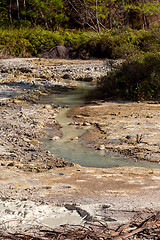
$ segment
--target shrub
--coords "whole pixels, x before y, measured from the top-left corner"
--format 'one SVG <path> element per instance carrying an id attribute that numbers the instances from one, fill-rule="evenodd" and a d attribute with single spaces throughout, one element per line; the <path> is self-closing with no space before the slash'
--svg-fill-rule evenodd
<path id="1" fill-rule="evenodd" d="M 115 98 L 140 101 L 145 100 L 158 99 L 160 96 L 160 53 L 156 54 L 152 53 L 147 54 L 141 59 L 134 60 L 125 62 L 115 70 L 109 72 L 107 76 L 100 78 L 98 82 L 97 96 L 100 96 L 104 98 Z"/>
<path id="2" fill-rule="evenodd" d="M 61 29 L 58 31 L 52 31 L 46 30 L 41 27 L 37 27 L 33 28 L 25 27 L 27 28 L 14 29 L 16 28 L 4 29 L 0 28 L 0 52 L 4 52 L 5 48 L 6 54 L 15 56 L 19 57 L 38 56 L 43 55 L 43 53 L 48 51 L 55 46 L 60 45 L 64 45 L 70 49 L 70 58 L 80 58 L 87 59 L 92 57 L 97 58 L 127 58 L 134 57 L 145 52 L 156 52 L 160 51 L 160 34 L 159 27 L 156 27 L 147 31 L 143 30 L 133 30 L 128 28 L 119 30 L 107 31 L 101 33 L 97 33 L 89 31 L 84 31 L 66 30 Z"/>

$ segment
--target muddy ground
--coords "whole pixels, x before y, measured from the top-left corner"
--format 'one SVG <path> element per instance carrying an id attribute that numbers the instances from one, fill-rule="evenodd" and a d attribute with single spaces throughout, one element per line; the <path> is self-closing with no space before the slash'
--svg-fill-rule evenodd
<path id="1" fill-rule="evenodd" d="M 1 229 L 18 230 L 23 230 L 35 225 L 43 225 L 51 227 L 64 223 L 75 223 L 82 224 L 84 220 L 92 222 L 96 219 L 107 222 L 112 225 L 117 225 L 127 222 L 138 210 L 150 209 L 154 211 L 160 211 L 160 170 L 128 167 L 98 169 L 75 166 L 64 159 L 58 159 L 48 151 L 41 148 L 40 139 L 45 136 L 53 139 L 55 135 L 61 137 L 60 127 L 56 119 L 57 115 L 61 108 L 52 104 L 40 104 L 39 96 L 53 92 L 58 93 L 62 89 L 75 88 L 71 81 L 73 73 L 75 79 L 88 78 L 94 79 L 94 70 L 97 75 L 102 73 L 102 68 L 97 69 L 97 64 L 105 66 L 104 61 L 78 61 L 34 59 L 5 59 L 0 62 L 1 73 L 0 94 L 0 129 L 1 133 L 0 146 L 0 195 Z M 159 113 L 160 103 L 148 103 L 96 102 L 89 105 L 72 110 L 67 114 L 74 118 L 73 123 L 80 125 L 89 124 L 95 127 L 80 138 L 86 146 L 107 151 L 114 151 L 128 156 L 138 161 L 140 160 L 160 162 L 160 117 Z M 53 128 L 53 136 L 48 136 L 45 130 L 49 127 Z M 69 79 L 69 84 L 64 82 L 65 78 Z M 88 75 L 92 70 L 92 76 Z"/>

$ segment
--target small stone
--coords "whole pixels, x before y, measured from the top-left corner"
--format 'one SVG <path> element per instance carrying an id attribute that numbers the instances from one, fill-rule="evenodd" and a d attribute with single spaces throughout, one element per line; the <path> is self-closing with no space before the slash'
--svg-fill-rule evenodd
<path id="1" fill-rule="evenodd" d="M 151 115 L 147 115 L 146 118 L 153 118 L 153 116 Z"/>
<path id="2" fill-rule="evenodd" d="M 86 121 L 86 122 L 83 123 L 83 126 L 90 126 L 91 124 L 90 123 Z"/>
<path id="3" fill-rule="evenodd" d="M 72 122 L 68 125 L 79 125 L 78 122 Z"/>
<path id="4" fill-rule="evenodd" d="M 69 74 L 65 74 L 61 77 L 64 79 L 71 79 L 71 76 Z"/>
<path id="5" fill-rule="evenodd" d="M 127 139 L 131 139 L 132 138 L 131 135 L 127 135 L 126 138 Z"/>
<path id="6" fill-rule="evenodd" d="M 105 145 L 100 145 L 98 148 L 98 150 L 104 150 L 105 149 Z"/>
<path id="7" fill-rule="evenodd" d="M 50 138 L 50 140 L 59 140 L 61 138 L 58 136 L 53 136 L 55 137 Z"/>
<path id="8" fill-rule="evenodd" d="M 80 115 L 76 115 L 75 117 L 78 118 L 82 118 L 84 116 Z"/>
<path id="9" fill-rule="evenodd" d="M 60 176 L 66 175 L 63 173 L 59 173 Z"/>
<path id="10" fill-rule="evenodd" d="M 79 139 L 78 137 L 75 137 L 70 140 L 75 141 Z"/>
<path id="11" fill-rule="evenodd" d="M 143 125 L 144 123 L 143 122 L 139 122 L 139 123 L 136 124 L 138 125 Z"/>
<path id="12" fill-rule="evenodd" d="M 15 166 L 15 162 L 12 162 L 8 163 L 7 167 L 8 166 Z"/>
<path id="13" fill-rule="evenodd" d="M 38 146 L 42 143 L 36 139 L 28 140 L 30 141 L 30 145 L 31 144 L 34 146 Z"/>

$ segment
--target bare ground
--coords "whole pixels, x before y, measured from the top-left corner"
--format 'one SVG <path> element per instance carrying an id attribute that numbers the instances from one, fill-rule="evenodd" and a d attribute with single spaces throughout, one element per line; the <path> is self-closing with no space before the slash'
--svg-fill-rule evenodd
<path id="1" fill-rule="evenodd" d="M 62 159 L 57 159 L 49 152 L 41 149 L 39 138 L 46 134 L 45 129 L 49 126 L 59 130 L 59 126 L 55 118 L 60 109 L 50 104 L 46 105 L 36 103 L 35 100 L 42 94 L 46 94 L 54 90 L 55 84 L 50 79 L 43 81 L 45 75 L 47 77 L 47 66 L 44 73 L 44 68 L 38 78 L 30 72 L 21 73 L 24 70 L 17 70 L 1 73 L 1 81 L 0 88 L 1 92 L 0 111 L 1 122 L 0 125 L 1 136 L 0 145 L 0 156 L 1 160 L 0 173 L 0 209 L 2 217 L 1 222 L 16 219 L 13 225 L 14 229 L 24 229 L 32 225 L 36 225 L 39 219 L 38 225 L 46 224 L 46 219 L 51 218 L 49 223 L 52 227 L 54 224 L 53 219 L 58 220 L 65 216 L 74 216 L 76 220 L 81 222 L 74 210 L 69 210 L 65 208 L 66 204 L 75 204 L 82 209 L 87 211 L 92 217 L 107 221 L 111 224 L 118 225 L 126 222 L 138 211 L 148 208 L 154 211 L 160 210 L 160 170 L 129 167 L 124 167 L 103 169 L 85 168 L 78 166 L 73 166 Z M 160 103 L 131 103 L 109 102 L 97 102 L 97 103 L 78 108 L 73 110 L 69 113 L 80 125 L 86 123 L 93 124 L 96 128 L 86 133 L 82 138 L 86 145 L 96 148 L 102 148 L 106 151 L 114 151 L 132 157 L 137 160 L 160 162 L 160 147 L 159 143 L 160 129 L 160 117 L 159 113 L 160 107 Z M 0 226 L 10 229 L 5 223 Z M 40 69 L 39 60 L 36 60 Z M 40 71 L 36 68 L 37 74 Z M 49 63 L 54 65 L 54 61 Z M 44 67 L 44 59 L 42 65 Z"/>
<path id="2" fill-rule="evenodd" d="M 160 103 L 156 102 L 145 102 L 141 103 L 129 102 L 97 102 L 96 104 L 92 104 L 74 109 L 72 109 L 68 115 L 73 118 L 80 125 L 86 122 L 92 125 L 96 126 L 96 129 L 88 131 L 82 138 L 88 146 L 91 146 L 95 148 L 102 148 L 107 151 L 113 151 L 118 153 L 123 154 L 136 160 L 136 161 L 140 160 L 160 163 Z"/>

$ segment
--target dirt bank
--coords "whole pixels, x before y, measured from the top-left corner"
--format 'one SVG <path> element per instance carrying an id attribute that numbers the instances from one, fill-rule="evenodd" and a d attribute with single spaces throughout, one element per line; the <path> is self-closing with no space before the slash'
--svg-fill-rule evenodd
<path id="1" fill-rule="evenodd" d="M 17 167 L 17 168 L 29 171 L 37 171 L 35 172 L 44 171 L 56 167 L 72 166 L 72 164 L 66 162 L 62 159 L 59 159 L 55 157 L 47 151 L 41 149 L 41 144 L 39 140 L 42 137 L 46 135 L 45 129 L 49 126 L 58 127 L 56 122 L 54 119 L 58 111 L 57 109 L 53 109 L 53 106 L 49 105 L 35 104 L 16 104 L 10 103 L 5 105 L 0 106 L 0 114 L 1 118 L 0 125 L 1 132 L 0 151 L 1 166 L 5 168 L 12 167 Z"/>
<path id="2" fill-rule="evenodd" d="M 135 103 L 133 102 L 96 102 L 96 103 L 74 109 L 68 114 L 71 118 L 72 116 L 76 122 L 82 125 L 86 122 L 95 126 L 97 128 L 89 131 L 84 135 L 80 139 L 84 141 L 84 144 L 93 147 L 97 149 L 102 149 L 106 151 L 111 151 L 120 153 L 132 158 L 136 160 L 136 161 L 140 160 L 160 163 L 160 103 L 156 102 Z"/>

